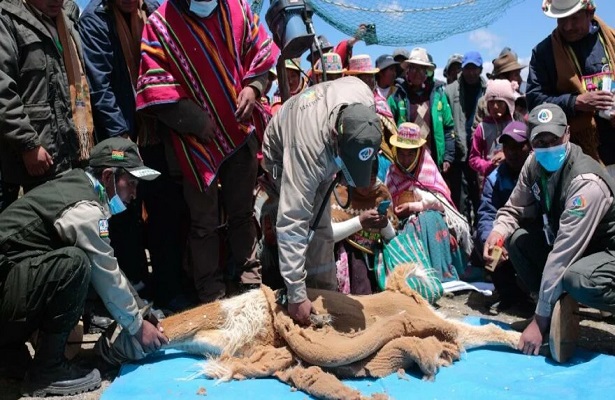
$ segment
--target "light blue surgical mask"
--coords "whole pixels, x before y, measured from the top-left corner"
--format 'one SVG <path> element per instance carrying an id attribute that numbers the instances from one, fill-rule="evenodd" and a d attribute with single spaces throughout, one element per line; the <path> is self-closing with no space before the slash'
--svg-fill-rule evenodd
<path id="1" fill-rule="evenodd" d="M 218 5 L 218 0 L 203 0 L 199 1 L 195 0 L 191 0 L 189 8 L 190 12 L 202 18 L 206 18 L 210 16 L 214 11 Z"/>
<path id="2" fill-rule="evenodd" d="M 121 213 L 127 209 L 126 205 L 124 203 L 119 196 L 117 191 L 115 179 L 115 175 L 113 178 L 114 188 L 115 195 L 108 201 L 109 208 L 112 215 L 115 215 Z"/>
<path id="3" fill-rule="evenodd" d="M 562 166 L 565 160 L 566 156 L 566 143 L 546 148 L 534 148 L 535 156 L 537 161 L 546 171 L 551 172 L 555 172 L 559 170 Z"/>

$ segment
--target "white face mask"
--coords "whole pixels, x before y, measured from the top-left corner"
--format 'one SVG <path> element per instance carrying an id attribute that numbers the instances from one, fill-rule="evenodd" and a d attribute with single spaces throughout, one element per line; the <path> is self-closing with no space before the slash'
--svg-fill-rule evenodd
<path id="1" fill-rule="evenodd" d="M 202 18 L 209 17 L 214 11 L 218 5 L 218 0 L 191 0 L 189 10 L 194 14 Z"/>

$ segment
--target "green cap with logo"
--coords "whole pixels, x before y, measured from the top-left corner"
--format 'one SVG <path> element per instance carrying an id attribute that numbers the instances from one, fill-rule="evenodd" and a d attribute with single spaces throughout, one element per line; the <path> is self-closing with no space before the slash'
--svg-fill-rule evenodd
<path id="1" fill-rule="evenodd" d="M 551 133 L 558 137 L 562 137 L 566 132 L 567 126 L 568 126 L 566 114 L 559 106 L 549 103 L 545 103 L 537 106 L 529 113 L 528 121 L 530 130 L 530 141 L 534 140 L 538 134 L 545 132 Z"/>
<path id="2" fill-rule="evenodd" d="M 139 179 L 150 181 L 158 177 L 160 172 L 145 166 L 141 158 L 136 144 L 130 140 L 120 137 L 114 137 L 102 141 L 91 149 L 89 161 L 89 165 L 94 168 L 114 168 L 112 167 L 122 168 L 135 177 Z"/>
<path id="3" fill-rule="evenodd" d="M 373 162 L 381 143 L 382 137 L 381 125 L 379 117 L 373 109 L 360 103 L 355 103 L 347 106 L 343 109 L 338 121 L 338 131 L 339 155 L 343 163 L 342 169 L 350 185 L 358 187 L 365 187 L 369 186 Z"/>

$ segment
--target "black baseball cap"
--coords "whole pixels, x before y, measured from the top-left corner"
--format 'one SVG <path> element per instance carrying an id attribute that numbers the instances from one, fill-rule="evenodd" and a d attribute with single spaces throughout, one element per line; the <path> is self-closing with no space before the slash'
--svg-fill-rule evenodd
<path id="1" fill-rule="evenodd" d="M 345 107 L 341 113 L 338 124 L 338 131 L 339 155 L 344 165 L 340 168 L 348 170 L 343 172 L 349 174 L 352 182 L 346 177 L 350 186 L 365 187 L 369 186 L 371 177 L 372 165 L 378 150 L 381 144 L 382 136 L 381 125 L 380 120 L 374 109 L 360 103 L 354 103 Z"/>
<path id="2" fill-rule="evenodd" d="M 92 167 L 112 168 L 115 167 L 122 168 L 135 177 L 139 179 L 150 181 L 158 177 L 160 172 L 145 166 L 141 158 L 136 144 L 130 140 L 120 137 L 114 137 L 102 141 L 92 148 L 90 153 L 89 164 Z"/>
<path id="3" fill-rule="evenodd" d="M 326 53 L 331 52 L 334 48 L 334 47 L 324 35 L 320 35 L 316 38 L 320 41 L 322 53 Z M 318 51 L 318 49 L 315 42 L 313 42 L 311 46 L 310 53 L 306 56 L 307 61 L 311 63 L 313 58 L 317 55 Z"/>

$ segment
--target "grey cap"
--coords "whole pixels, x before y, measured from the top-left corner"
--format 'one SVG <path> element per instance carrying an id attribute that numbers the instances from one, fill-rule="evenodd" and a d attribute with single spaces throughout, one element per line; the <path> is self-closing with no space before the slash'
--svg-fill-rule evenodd
<path id="1" fill-rule="evenodd" d="M 449 67 L 454 63 L 459 63 L 461 67 L 461 65 L 463 60 L 463 55 L 461 54 L 456 53 L 452 55 L 449 58 L 443 71 L 445 75 L 448 70 Z"/>
<path id="2" fill-rule="evenodd" d="M 339 155 L 343 163 L 341 167 L 346 178 L 351 186 L 361 187 L 365 187 L 369 186 L 371 176 L 372 166 L 381 143 L 382 135 L 380 119 L 374 110 L 360 103 L 353 103 L 344 108 L 341 113 L 339 120 L 338 131 Z"/>
<path id="3" fill-rule="evenodd" d="M 545 132 L 551 133 L 558 137 L 562 137 L 565 133 L 568 125 L 566 115 L 560 107 L 554 104 L 549 103 L 545 103 L 537 106 L 530 112 L 528 119 L 530 134 L 530 141 L 534 140 L 538 134 Z"/>
<path id="4" fill-rule="evenodd" d="M 406 60 L 410 57 L 410 53 L 407 49 L 403 48 L 396 48 L 393 53 L 393 57 L 395 61 L 400 62 Z"/>
<path id="5" fill-rule="evenodd" d="M 394 60 L 392 55 L 385 54 L 380 56 L 376 59 L 375 66 L 381 71 L 391 66 L 395 65 L 399 65 L 399 62 L 398 62 Z"/>

